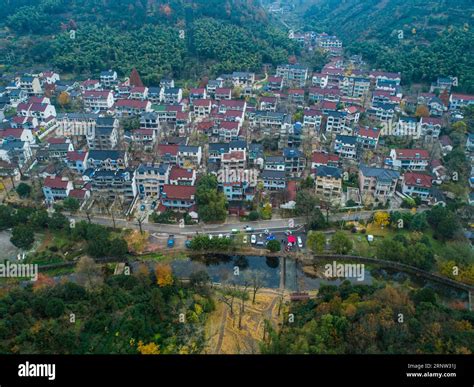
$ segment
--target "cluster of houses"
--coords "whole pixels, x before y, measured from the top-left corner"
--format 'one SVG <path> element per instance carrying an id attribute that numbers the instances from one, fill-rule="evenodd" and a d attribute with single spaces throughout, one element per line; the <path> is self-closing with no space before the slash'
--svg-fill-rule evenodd
<path id="1" fill-rule="evenodd" d="M 307 66 L 297 63 L 286 63 L 273 67 L 266 64 L 264 77 L 251 72 L 235 72 L 203 80 L 195 88 L 183 89 L 171 79 L 163 79 L 157 86 L 144 86 L 136 69 L 124 80 L 113 70 L 103 71 L 97 78 L 80 81 L 64 81 L 53 71 L 25 74 L 11 79 L 8 85 L 0 89 L 0 175 L 34 173 L 41 181 L 46 202 L 51 203 L 72 196 L 85 203 L 91 198 L 112 202 L 119 200 L 127 209 L 150 199 L 159 213 L 169 210 L 188 213 L 197 220 L 196 183 L 203 174 L 214 173 L 228 201 L 230 213 L 242 214 L 256 197 L 285 208 L 294 208 L 298 182 L 309 176 L 313 177 L 315 195 L 337 206 L 381 204 L 392 204 L 409 197 L 418 198 L 425 204 L 445 203 L 440 185 L 451 178 L 442 163 L 443 157 L 454 149 L 450 140 L 442 131 L 449 123 L 462 118 L 462 108 L 474 104 L 474 96 L 453 92 L 453 78 L 440 77 L 426 93 L 404 96 L 400 73 L 369 70 L 360 56 L 342 57 L 342 41 L 334 36 L 309 32 L 290 36 L 308 49 L 325 49 L 331 60 L 318 72 L 312 72 Z M 414 144 L 406 147 L 387 146 L 388 137 Z M 474 137 L 467 137 L 466 149 L 474 153 Z M 421 145 L 427 142 L 438 145 L 429 151 Z M 76 108 L 66 110 L 60 98 Z M 474 168 L 469 184 L 474 188 Z"/>

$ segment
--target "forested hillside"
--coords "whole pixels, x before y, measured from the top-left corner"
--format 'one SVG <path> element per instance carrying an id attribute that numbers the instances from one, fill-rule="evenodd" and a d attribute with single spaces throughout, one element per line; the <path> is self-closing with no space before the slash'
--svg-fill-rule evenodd
<path id="1" fill-rule="evenodd" d="M 346 280 L 341 286 L 323 285 L 319 291 L 318 298 L 301 304 L 293 304 L 290 312 L 297 316 L 294 324 L 286 324 L 279 333 L 272 332 L 268 341 L 262 347 L 263 353 L 270 354 L 413 354 L 419 353 L 430 354 L 472 354 L 474 341 L 473 316 L 472 312 L 449 309 L 440 303 L 433 290 L 426 288 L 409 292 L 404 289 L 389 286 L 378 288 L 374 286 L 352 285 Z"/>
<path id="2" fill-rule="evenodd" d="M 439 75 L 451 75 L 459 78 L 460 89 L 474 92 L 474 72 L 472 66 L 474 59 L 474 35 L 472 31 L 474 8 L 473 2 L 468 0 L 451 1 L 445 0 L 409 0 L 405 1 L 393 0 L 320 0 L 304 11 L 305 28 L 335 33 L 343 39 L 351 52 L 363 54 L 374 66 L 391 71 L 401 71 L 405 76 L 405 82 L 431 81 Z"/>
<path id="3" fill-rule="evenodd" d="M 271 26 L 264 11 L 252 1 L 186 0 L 40 0 L 22 0 L 16 1 L 0 0 L 0 19 L 3 26 L 0 48 L 7 56 L 9 65 L 24 66 L 43 64 L 50 65 L 64 72 L 69 72 L 87 76 L 109 67 L 115 69 L 122 75 L 128 73 L 132 67 L 136 67 L 146 83 L 156 83 L 163 75 L 186 79 L 205 74 L 239 70 L 260 70 L 262 63 L 276 63 L 284 61 L 295 52 L 295 47 L 285 34 Z"/>

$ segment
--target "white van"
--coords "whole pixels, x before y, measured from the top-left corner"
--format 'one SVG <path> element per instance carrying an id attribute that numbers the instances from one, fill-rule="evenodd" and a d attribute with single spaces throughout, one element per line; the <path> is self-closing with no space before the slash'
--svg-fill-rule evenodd
<path id="1" fill-rule="evenodd" d="M 301 237 L 299 235 L 297 238 L 297 243 L 299 248 L 303 248 L 303 242 Z"/>

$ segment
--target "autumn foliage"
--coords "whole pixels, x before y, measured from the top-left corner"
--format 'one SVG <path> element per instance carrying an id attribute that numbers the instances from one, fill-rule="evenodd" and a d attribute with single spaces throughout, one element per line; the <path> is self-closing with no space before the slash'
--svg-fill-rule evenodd
<path id="1" fill-rule="evenodd" d="M 172 267 L 168 264 L 158 264 L 156 267 L 155 272 L 156 276 L 157 284 L 161 287 L 169 286 L 173 284 Z"/>

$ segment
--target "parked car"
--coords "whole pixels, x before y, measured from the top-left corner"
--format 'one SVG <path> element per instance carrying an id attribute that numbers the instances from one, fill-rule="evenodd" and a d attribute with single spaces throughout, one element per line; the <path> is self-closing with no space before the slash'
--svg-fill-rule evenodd
<path id="1" fill-rule="evenodd" d="M 175 242 L 174 235 L 169 235 L 167 244 L 168 248 L 173 248 L 175 244 Z"/>
<path id="2" fill-rule="evenodd" d="M 253 230 L 253 228 L 249 226 L 246 226 L 245 229 L 246 232 L 252 232 Z"/>
<path id="3" fill-rule="evenodd" d="M 145 204 L 142 204 L 140 207 L 140 211 L 143 211 L 141 212 L 145 211 L 146 207 Z"/>
<path id="4" fill-rule="evenodd" d="M 257 242 L 257 238 L 256 235 L 252 234 L 254 235 L 251 235 L 251 244 L 255 244 Z"/>
<path id="5" fill-rule="evenodd" d="M 186 248 L 190 248 L 191 246 L 191 240 L 186 240 L 185 242 L 185 246 Z"/>
<path id="6" fill-rule="evenodd" d="M 297 238 L 297 243 L 299 248 L 303 248 L 303 242 L 301 237 L 299 235 Z"/>
<path id="7" fill-rule="evenodd" d="M 153 201 L 151 205 L 151 209 L 154 210 L 156 208 L 157 202 L 155 201 Z"/>
<path id="8" fill-rule="evenodd" d="M 264 231 L 265 235 L 269 235 L 270 233 L 268 229 L 265 229 Z"/>

